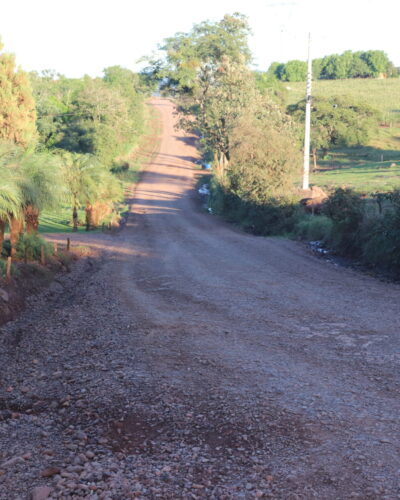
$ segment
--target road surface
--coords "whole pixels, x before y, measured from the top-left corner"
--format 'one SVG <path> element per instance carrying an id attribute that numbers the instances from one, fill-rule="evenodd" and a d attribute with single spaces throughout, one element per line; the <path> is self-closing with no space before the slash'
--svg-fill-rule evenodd
<path id="1" fill-rule="evenodd" d="M 259 498 L 304 499 L 400 499 L 399 287 L 316 258 L 302 245 L 285 239 L 253 237 L 202 211 L 194 187 L 196 151 L 193 138 L 174 128 L 173 104 L 167 99 L 154 99 L 152 105 L 160 111 L 163 129 L 159 151 L 145 170 L 131 202 L 131 213 L 125 228 L 115 236 L 96 234 L 86 240 L 100 252 L 100 257 L 80 262 L 71 274 L 59 280 L 40 298 L 33 298 L 26 313 L 3 329 L 1 389 L 3 420 L 0 424 L 1 457 L 0 498 L 26 498 L 33 487 L 48 488 L 48 498 L 244 499 Z"/>

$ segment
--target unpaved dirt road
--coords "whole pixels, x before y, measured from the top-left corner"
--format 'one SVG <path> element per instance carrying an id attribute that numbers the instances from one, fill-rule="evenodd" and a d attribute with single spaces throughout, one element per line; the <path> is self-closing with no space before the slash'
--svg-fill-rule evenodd
<path id="1" fill-rule="evenodd" d="M 100 251 L 100 257 L 80 261 L 71 274 L 61 279 L 41 297 L 32 299 L 28 309 L 18 320 L 3 327 L 1 360 L 0 495 L 2 499 L 28 498 L 32 492 L 45 498 L 142 499 L 241 499 L 264 498 L 295 499 L 400 499 L 399 287 L 325 262 L 309 254 L 302 245 L 282 239 L 258 238 L 244 233 L 201 211 L 194 187 L 196 152 L 193 139 L 175 131 L 172 103 L 159 98 L 152 103 L 161 113 L 164 129 L 158 155 L 147 168 L 132 200 L 132 212 L 125 229 L 115 236 L 91 235 L 88 242 Z"/>

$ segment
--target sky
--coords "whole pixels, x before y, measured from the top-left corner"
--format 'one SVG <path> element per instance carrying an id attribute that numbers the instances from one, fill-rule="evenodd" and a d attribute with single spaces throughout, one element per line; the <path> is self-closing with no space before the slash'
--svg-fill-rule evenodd
<path id="1" fill-rule="evenodd" d="M 399 36 L 398 23 L 400 12 L 400 0 L 202 0 L 198 1 L 178 0 L 19 0 L 6 1 L 2 0 L 0 12 L 0 35 L 4 44 L 4 51 L 15 53 L 18 64 L 26 71 L 52 69 L 68 77 L 101 76 L 103 68 L 114 65 L 120 65 L 136 71 L 144 65 L 137 62 L 141 57 L 152 53 L 163 39 L 176 33 L 190 31 L 193 24 L 206 20 L 218 21 L 227 13 L 239 12 L 247 15 L 253 34 L 248 42 L 253 54 L 255 68 L 265 71 L 273 61 L 285 62 L 291 59 L 307 59 L 307 33 L 311 32 L 313 58 L 349 50 L 384 50 L 396 66 L 400 66 Z"/>

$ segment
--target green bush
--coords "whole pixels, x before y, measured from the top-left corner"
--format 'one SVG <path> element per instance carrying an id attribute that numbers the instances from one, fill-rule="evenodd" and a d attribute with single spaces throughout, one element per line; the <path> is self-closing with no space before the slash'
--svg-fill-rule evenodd
<path id="1" fill-rule="evenodd" d="M 295 227 L 294 232 L 295 236 L 303 240 L 314 241 L 321 241 L 325 243 L 331 240 L 332 236 L 333 226 L 333 221 L 326 216 L 322 215 L 310 216 L 312 215 L 306 215 Z"/>
<path id="2" fill-rule="evenodd" d="M 267 201 L 263 203 L 257 203 L 243 199 L 236 195 L 230 192 L 225 192 L 223 188 L 213 179 L 210 185 L 211 189 L 209 204 L 214 213 L 224 216 L 228 221 L 237 223 L 245 230 L 254 234 L 267 236 L 285 234 L 290 233 L 302 217 L 302 210 L 294 200 L 281 198 L 271 198 Z"/>
<path id="3" fill-rule="evenodd" d="M 330 218 L 333 223 L 331 235 L 328 243 L 339 253 L 353 257 L 358 257 L 361 253 L 361 242 L 360 227 L 364 217 L 364 202 L 362 198 L 351 189 L 338 188 L 326 201 L 323 206 L 323 214 Z"/>
<path id="4" fill-rule="evenodd" d="M 9 239 L 5 240 L 3 242 L 2 248 L 0 253 L 0 257 L 7 257 L 11 255 L 11 244 Z"/>
<path id="5" fill-rule="evenodd" d="M 21 236 L 18 241 L 16 249 L 16 254 L 17 258 L 21 259 L 36 260 L 40 260 L 41 256 L 41 248 L 43 245 L 46 258 L 51 255 L 52 251 L 51 246 L 42 238 L 35 233 L 31 234 L 26 233 Z"/>
<path id="6" fill-rule="evenodd" d="M 400 191 L 394 191 L 389 197 L 391 204 L 390 208 L 385 211 L 382 216 L 371 218 L 365 222 L 362 229 L 363 249 L 363 261 L 370 265 L 393 272 L 397 278 L 400 274 Z"/>

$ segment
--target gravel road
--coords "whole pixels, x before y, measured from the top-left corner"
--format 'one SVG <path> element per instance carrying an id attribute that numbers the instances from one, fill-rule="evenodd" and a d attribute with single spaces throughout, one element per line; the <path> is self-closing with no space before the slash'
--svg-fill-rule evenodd
<path id="1" fill-rule="evenodd" d="M 25 313 L 1 329 L 0 418 L 0 499 L 24 499 L 196 499 L 400 499 L 399 287 L 318 259 L 294 241 L 250 236 L 201 211 L 194 187 L 196 151 L 193 138 L 174 130 L 173 106 L 167 99 L 154 99 L 153 104 L 160 112 L 164 124 L 159 153 L 148 165 L 131 201 L 131 212 L 125 228 L 116 235 L 93 234 L 76 236 L 94 248 L 98 255 L 78 262 L 71 273 L 62 277 L 45 292 L 31 298 Z"/>

